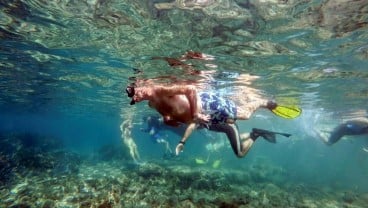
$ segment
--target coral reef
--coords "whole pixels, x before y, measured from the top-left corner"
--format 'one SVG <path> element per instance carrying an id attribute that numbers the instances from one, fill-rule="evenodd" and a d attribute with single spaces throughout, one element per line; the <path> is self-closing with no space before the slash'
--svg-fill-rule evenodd
<path id="1" fill-rule="evenodd" d="M 102 147 L 97 150 L 97 154 L 95 155 L 94 156 L 96 160 L 110 161 L 113 160 L 129 160 L 131 157 L 128 151 L 122 151 L 122 149 L 127 148 L 120 143 L 118 144 L 120 145 L 114 144 L 107 144 L 102 146 Z"/>
<path id="2" fill-rule="evenodd" d="M 249 177 L 245 177 L 246 182 L 240 180 L 245 174 L 241 171 L 222 171 L 211 169 L 199 168 L 183 165 L 173 165 L 163 164 L 159 162 L 147 163 L 132 167 L 128 165 L 109 162 L 89 163 L 81 163 L 78 173 L 53 175 L 47 172 L 31 175 L 26 175 L 22 178 L 18 178 L 17 183 L 1 189 L 0 207 L 7 207 L 141 207 L 301 207 L 305 208 L 320 207 L 364 207 L 367 202 L 361 194 L 337 190 L 325 192 L 321 189 L 313 189 L 305 185 L 291 191 L 291 187 L 274 185 L 271 180 L 261 182 L 249 181 Z"/>
<path id="3" fill-rule="evenodd" d="M 32 134 L 0 134 L 0 207 L 93 207 L 104 208 L 137 207 L 288 207 L 303 208 L 326 207 L 364 207 L 368 202 L 368 194 L 350 190 L 336 189 L 289 182 L 284 170 L 276 166 L 265 158 L 258 157 L 247 170 L 213 168 L 209 166 L 194 166 L 186 160 L 179 159 L 152 161 L 139 164 L 128 162 L 123 155 L 112 146 L 104 146 L 97 152 L 97 156 L 88 158 L 62 149 L 63 145 L 50 138 Z"/>
<path id="4" fill-rule="evenodd" d="M 70 174 L 78 172 L 78 166 L 81 160 L 80 156 L 72 152 L 63 150 L 64 147 L 58 138 L 43 136 L 37 134 L 23 133 L 1 133 L 0 138 L 0 185 L 5 185 L 13 179 L 30 173 L 37 174 L 40 172 L 46 172 L 57 175 L 62 174 Z"/>

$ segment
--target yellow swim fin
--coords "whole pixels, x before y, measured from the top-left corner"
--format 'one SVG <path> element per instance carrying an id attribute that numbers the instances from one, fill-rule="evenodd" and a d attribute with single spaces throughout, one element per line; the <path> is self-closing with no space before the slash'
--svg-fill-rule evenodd
<path id="1" fill-rule="evenodd" d="M 199 158 L 195 158 L 196 165 L 197 164 L 204 164 L 207 162 Z"/>
<path id="2" fill-rule="evenodd" d="M 212 165 L 212 167 L 216 169 L 217 168 L 220 166 L 221 162 L 221 160 L 215 160 Z"/>
<path id="3" fill-rule="evenodd" d="M 271 110 L 274 114 L 283 118 L 289 119 L 293 119 L 297 117 L 302 113 L 302 109 L 297 106 L 285 106 L 277 105 L 276 108 L 275 108 Z"/>

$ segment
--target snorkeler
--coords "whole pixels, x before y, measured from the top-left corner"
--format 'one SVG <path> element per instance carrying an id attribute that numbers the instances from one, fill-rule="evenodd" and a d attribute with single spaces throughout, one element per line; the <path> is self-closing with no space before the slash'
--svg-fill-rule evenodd
<path id="1" fill-rule="evenodd" d="M 131 135 L 132 124 L 132 120 L 131 118 L 127 118 L 120 126 L 120 129 L 122 133 L 121 137 L 125 146 L 127 146 L 129 150 L 129 152 L 134 162 L 138 164 L 140 159 L 140 156 L 138 152 L 137 146 L 133 139 Z"/>
<path id="2" fill-rule="evenodd" d="M 148 133 L 149 133 L 151 141 L 154 143 L 163 144 L 165 149 L 164 156 L 165 158 L 173 154 L 172 150 L 171 150 L 169 142 L 165 139 L 165 138 L 160 132 L 163 130 L 162 127 L 163 122 L 161 121 L 160 117 L 152 115 L 153 116 L 145 116 L 143 119 L 146 124 L 147 124 L 147 128 L 141 128 L 141 131 Z"/>
<path id="3" fill-rule="evenodd" d="M 250 141 L 246 135 L 239 135 L 237 126 L 235 125 L 236 120 L 245 120 L 249 118 L 253 112 L 259 108 L 265 108 L 273 111 L 279 107 L 274 101 L 261 100 L 258 102 L 254 102 L 245 107 L 235 105 L 232 101 L 218 96 L 217 94 L 204 92 L 197 92 L 195 85 L 178 85 L 166 86 L 157 84 L 149 86 L 137 86 L 131 85 L 127 87 L 126 91 L 131 100 L 131 105 L 142 101 L 147 100 L 150 107 L 156 109 L 162 115 L 165 124 L 173 126 L 178 126 L 181 124 L 189 124 L 182 139 L 176 148 L 176 155 L 183 149 L 185 142 L 195 128 L 202 126 L 208 127 L 212 131 L 222 132 L 226 133 L 232 145 L 235 154 L 239 157 L 243 157 L 249 150 L 258 136 L 262 136 L 263 132 L 251 132 Z M 297 113 L 294 117 L 299 115 L 300 110 L 296 109 Z"/>
<path id="4" fill-rule="evenodd" d="M 328 135 L 324 134 L 321 133 L 316 130 L 316 132 L 323 142 L 328 145 L 332 145 L 339 141 L 342 137 L 352 135 L 368 135 L 368 119 L 366 118 L 362 118 L 360 119 L 355 119 L 347 121 L 335 127 L 332 132 Z M 362 149 L 365 151 L 365 148 Z"/>
<path id="5" fill-rule="evenodd" d="M 265 108 L 270 110 L 275 114 L 284 118 L 294 118 L 300 115 L 301 111 L 298 107 L 291 107 L 281 106 L 272 101 L 266 100 L 258 96 L 257 91 L 246 87 L 236 89 L 237 94 L 231 94 L 232 98 L 238 101 L 236 105 L 233 101 L 220 96 L 216 93 L 207 92 L 201 87 L 205 84 L 213 83 L 213 72 L 195 70 L 191 64 L 184 63 L 184 61 L 191 59 L 208 60 L 214 60 L 214 57 L 200 52 L 188 51 L 181 58 L 153 57 L 153 59 L 162 59 L 167 61 L 170 66 L 175 67 L 180 66 L 187 74 L 196 75 L 197 82 L 192 83 L 185 82 L 181 84 L 177 82 L 172 85 L 157 84 L 150 80 L 138 80 L 126 88 L 126 92 L 131 99 L 131 105 L 144 100 L 148 100 L 148 105 L 156 110 L 162 115 L 164 123 L 168 125 L 177 127 L 183 124 L 187 124 L 188 126 L 181 141 L 176 148 L 176 155 L 183 149 L 185 141 L 191 134 L 194 129 L 204 127 L 213 131 L 226 133 L 229 139 L 235 153 L 238 157 L 242 157 L 246 154 L 253 143 L 262 132 L 253 132 L 253 134 L 239 134 L 237 125 L 235 123 L 236 120 L 247 120 L 259 108 Z M 245 76 L 240 75 L 235 79 L 241 84 L 248 83 L 257 77 L 246 75 Z"/>

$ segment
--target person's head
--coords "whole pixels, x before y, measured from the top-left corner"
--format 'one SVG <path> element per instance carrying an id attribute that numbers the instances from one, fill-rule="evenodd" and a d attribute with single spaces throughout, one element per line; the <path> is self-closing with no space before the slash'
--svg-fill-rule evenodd
<path id="1" fill-rule="evenodd" d="M 151 89 L 148 87 L 137 87 L 133 85 L 129 85 L 126 89 L 126 94 L 127 92 L 128 97 L 132 98 L 130 104 L 130 105 L 134 105 L 137 102 L 144 101 L 142 100 L 147 100 L 149 95 L 150 95 Z"/>

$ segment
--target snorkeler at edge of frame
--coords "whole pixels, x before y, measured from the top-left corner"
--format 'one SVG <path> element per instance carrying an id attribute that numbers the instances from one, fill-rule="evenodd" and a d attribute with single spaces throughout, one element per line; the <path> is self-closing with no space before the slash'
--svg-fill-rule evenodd
<path id="1" fill-rule="evenodd" d="M 319 131 L 315 130 L 320 139 L 326 144 L 328 145 L 332 145 L 339 141 L 342 137 L 346 136 L 361 135 L 367 135 L 368 137 L 368 119 L 366 118 L 357 118 L 359 119 L 355 119 L 349 120 L 337 126 L 328 134 L 323 134 Z M 364 146 L 363 150 L 368 153 L 368 148 Z"/>

